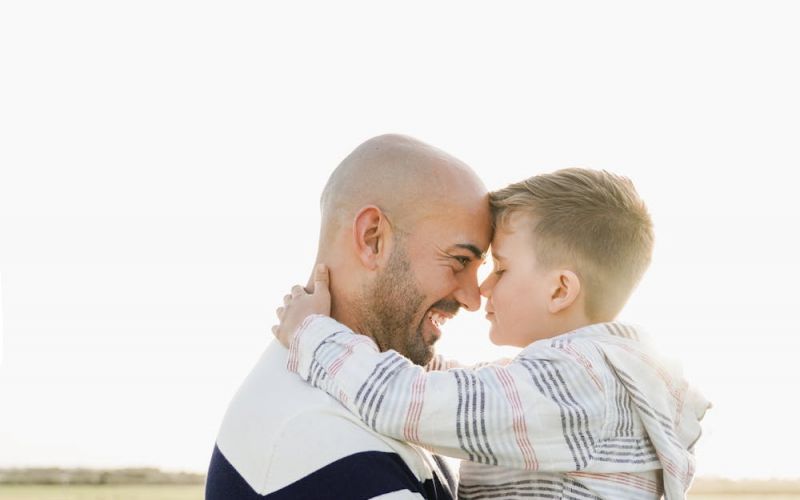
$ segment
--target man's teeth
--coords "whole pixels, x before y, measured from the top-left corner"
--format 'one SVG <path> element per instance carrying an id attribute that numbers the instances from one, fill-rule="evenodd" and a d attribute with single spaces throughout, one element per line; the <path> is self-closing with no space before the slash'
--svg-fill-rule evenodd
<path id="1" fill-rule="evenodd" d="M 428 314 L 431 321 L 437 328 L 442 326 L 449 318 L 437 312 L 432 312 Z"/>

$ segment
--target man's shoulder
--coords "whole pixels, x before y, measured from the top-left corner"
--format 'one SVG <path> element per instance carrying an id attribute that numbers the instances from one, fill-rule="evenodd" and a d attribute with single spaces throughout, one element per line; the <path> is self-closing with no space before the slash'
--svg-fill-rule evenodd
<path id="1" fill-rule="evenodd" d="M 237 391 L 230 403 L 223 422 L 223 427 L 230 426 L 229 422 L 239 424 L 249 420 L 256 420 L 262 424 L 269 424 L 269 429 L 288 421 L 298 414 L 311 411 L 335 407 L 336 403 L 322 391 L 315 390 L 300 379 L 300 377 L 286 369 L 288 351 L 278 343 L 274 342 L 269 345 L 243 382 Z M 252 431 L 264 431 L 263 425 L 260 429 L 248 429 Z"/>
<path id="2" fill-rule="evenodd" d="M 377 459 L 369 453 L 380 453 L 393 455 L 418 470 L 418 453 L 411 446 L 378 435 L 326 394 L 305 384 L 297 375 L 286 370 L 286 350 L 274 343 L 267 349 L 246 379 L 229 405 L 217 438 L 217 460 L 223 460 L 242 477 L 253 490 L 262 494 L 279 490 L 300 479 L 326 469 L 330 472 L 330 465 L 352 456 L 340 465 L 350 467 L 360 460 L 375 464 Z"/>
<path id="3" fill-rule="evenodd" d="M 420 480 L 396 453 L 373 451 L 364 451 L 343 457 L 302 475 L 295 475 L 290 482 L 281 485 L 268 483 L 261 488 L 256 488 L 249 484 L 216 446 L 206 483 L 206 500 L 339 500 L 344 498 L 383 499 L 395 498 L 405 500 L 431 498 L 448 500 L 452 498 L 441 482 L 431 478 Z"/>

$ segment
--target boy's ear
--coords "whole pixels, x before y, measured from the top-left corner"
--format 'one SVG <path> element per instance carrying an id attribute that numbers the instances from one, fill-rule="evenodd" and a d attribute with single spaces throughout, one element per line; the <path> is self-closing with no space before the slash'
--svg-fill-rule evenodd
<path id="1" fill-rule="evenodd" d="M 389 228 L 388 222 L 381 209 L 373 205 L 369 205 L 360 209 L 356 215 L 353 224 L 353 234 L 355 247 L 358 258 L 364 266 L 371 270 L 375 270 L 385 251 L 385 244 L 387 240 Z"/>
<path id="2" fill-rule="evenodd" d="M 551 314 L 555 314 L 567 309 L 576 301 L 580 293 L 581 285 L 579 278 L 574 272 L 565 269 L 555 270 L 554 279 L 554 283 L 548 305 L 548 309 Z"/>

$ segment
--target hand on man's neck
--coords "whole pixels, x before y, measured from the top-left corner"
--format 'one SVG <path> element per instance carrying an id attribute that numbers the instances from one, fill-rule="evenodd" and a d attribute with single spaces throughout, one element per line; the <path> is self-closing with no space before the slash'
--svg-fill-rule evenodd
<path id="1" fill-rule="evenodd" d="M 319 263 L 327 263 L 331 277 L 330 285 L 331 303 L 331 310 L 330 317 L 346 326 L 356 333 L 367 336 L 375 340 L 373 336 L 361 326 L 361 321 L 357 309 L 354 304 L 353 295 L 348 287 L 353 285 L 349 282 L 347 273 L 343 268 L 335 264 L 328 264 L 328 261 L 336 262 L 329 257 L 327 258 L 319 258 L 312 267 L 312 271 L 305 287 L 307 291 L 313 292 L 314 284 L 314 270 Z"/>

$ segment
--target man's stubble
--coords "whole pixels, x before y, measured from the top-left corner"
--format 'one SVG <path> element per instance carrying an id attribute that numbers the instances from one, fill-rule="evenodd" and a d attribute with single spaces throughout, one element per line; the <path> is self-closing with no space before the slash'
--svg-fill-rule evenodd
<path id="1" fill-rule="evenodd" d="M 425 298 L 418 287 L 402 240 L 395 247 L 385 268 L 377 278 L 373 286 L 365 290 L 361 302 L 363 332 L 372 336 L 381 351 L 392 349 L 405 356 L 418 365 L 425 365 L 433 358 L 433 346 L 426 345 L 422 332 L 424 319 L 415 324 L 415 317 Z"/>

